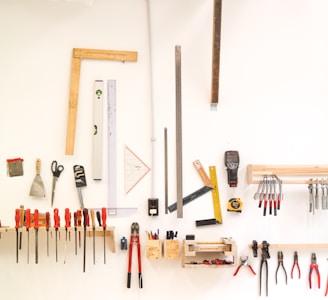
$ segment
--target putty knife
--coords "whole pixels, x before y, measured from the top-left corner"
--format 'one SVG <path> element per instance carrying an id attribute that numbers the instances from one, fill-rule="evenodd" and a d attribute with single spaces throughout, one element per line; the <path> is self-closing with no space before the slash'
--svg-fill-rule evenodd
<path id="1" fill-rule="evenodd" d="M 30 196 L 37 197 L 45 197 L 45 190 L 43 181 L 40 175 L 41 164 L 41 160 L 39 158 L 37 159 L 36 160 L 36 174 L 31 186 L 30 192 Z"/>

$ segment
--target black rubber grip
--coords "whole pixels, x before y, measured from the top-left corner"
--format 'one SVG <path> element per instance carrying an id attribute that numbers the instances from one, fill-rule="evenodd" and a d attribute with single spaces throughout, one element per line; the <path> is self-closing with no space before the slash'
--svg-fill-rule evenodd
<path id="1" fill-rule="evenodd" d="M 142 275 L 142 273 L 138 273 L 139 281 L 139 288 L 143 288 Z"/>
<path id="2" fill-rule="evenodd" d="M 127 282 L 127 288 L 130 288 L 131 286 L 131 273 L 128 273 Z"/>
<path id="3" fill-rule="evenodd" d="M 215 219 L 211 219 L 197 220 L 196 222 L 196 226 L 200 226 L 211 225 L 218 224 L 218 221 L 214 218 Z"/>

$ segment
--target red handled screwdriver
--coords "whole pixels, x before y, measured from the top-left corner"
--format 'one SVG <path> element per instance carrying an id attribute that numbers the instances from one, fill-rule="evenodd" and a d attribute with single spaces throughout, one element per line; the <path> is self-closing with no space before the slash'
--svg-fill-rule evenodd
<path id="1" fill-rule="evenodd" d="M 59 226 L 60 222 L 60 219 L 58 214 L 58 210 L 56 207 L 54 210 L 54 221 L 55 235 L 56 233 L 55 240 L 56 262 L 58 262 L 58 229 L 60 225 Z"/>
<path id="2" fill-rule="evenodd" d="M 94 209 L 91 209 L 90 212 L 92 225 L 93 241 L 93 264 L 95 264 L 95 218 Z"/>
<path id="3" fill-rule="evenodd" d="M 38 264 L 38 237 L 39 221 L 39 214 L 37 209 L 35 209 L 34 214 L 34 221 L 35 237 L 35 263 Z"/>
<path id="4" fill-rule="evenodd" d="M 75 240 L 75 255 L 77 255 L 77 214 L 75 211 L 73 215 L 74 217 L 74 224 Z"/>
<path id="5" fill-rule="evenodd" d="M 66 263 L 67 247 L 67 241 L 68 229 L 70 226 L 71 220 L 71 216 L 70 212 L 68 208 L 66 208 L 65 211 L 65 253 L 64 264 Z"/>
<path id="6" fill-rule="evenodd" d="M 104 264 L 106 264 L 106 243 L 105 239 L 106 235 L 106 224 L 107 212 L 105 207 L 103 207 L 102 210 L 102 223 L 103 229 L 104 245 Z"/>
<path id="7" fill-rule="evenodd" d="M 25 224 L 28 235 L 28 239 L 27 252 L 27 263 L 29 263 L 29 229 L 31 225 L 30 225 L 31 220 L 30 209 L 26 209 Z"/>
<path id="8" fill-rule="evenodd" d="M 19 241 L 19 235 L 20 219 L 20 211 L 21 210 L 17 209 L 15 211 L 15 220 L 16 236 L 16 263 L 18 263 L 18 257 Z"/>
<path id="9" fill-rule="evenodd" d="M 84 208 L 83 210 L 83 214 L 84 220 L 83 218 L 84 232 L 84 245 L 83 262 L 83 272 L 85 272 L 86 256 L 86 228 L 88 224 L 88 209 Z"/>
<path id="10" fill-rule="evenodd" d="M 49 235 L 50 219 L 50 213 L 48 212 L 46 212 L 46 226 L 47 242 L 47 256 L 49 256 Z"/>
<path id="11" fill-rule="evenodd" d="M 81 210 L 78 210 L 77 213 L 77 222 L 79 227 L 81 227 L 82 223 L 82 214 Z M 81 248 L 81 233 L 79 229 L 79 248 Z"/>

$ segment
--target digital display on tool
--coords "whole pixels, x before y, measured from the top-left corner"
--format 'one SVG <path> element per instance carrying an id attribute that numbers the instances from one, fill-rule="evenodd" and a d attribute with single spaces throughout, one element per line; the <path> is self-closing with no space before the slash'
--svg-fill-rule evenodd
<path id="1" fill-rule="evenodd" d="M 228 179 L 228 183 L 230 187 L 236 187 L 238 182 L 238 169 L 240 160 L 239 159 L 239 155 L 238 151 L 231 150 L 225 152 L 225 166 L 227 167 Z"/>

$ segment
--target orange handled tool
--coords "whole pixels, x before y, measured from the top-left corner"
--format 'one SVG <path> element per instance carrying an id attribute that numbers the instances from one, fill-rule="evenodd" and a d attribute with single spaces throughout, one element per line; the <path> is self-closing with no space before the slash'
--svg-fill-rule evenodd
<path id="1" fill-rule="evenodd" d="M 19 241 L 19 236 L 18 232 L 19 234 L 20 220 L 20 211 L 21 210 L 17 209 L 15 211 L 15 220 L 16 236 L 16 263 L 18 263 L 18 257 Z"/>
<path id="2" fill-rule="evenodd" d="M 103 230 L 104 246 L 104 264 L 106 264 L 106 237 L 105 239 L 106 235 L 106 224 L 107 212 L 105 207 L 103 207 L 102 210 L 102 222 Z"/>
<path id="3" fill-rule="evenodd" d="M 56 207 L 54 210 L 54 225 L 56 237 L 55 238 L 56 257 L 56 262 L 58 262 L 58 229 L 60 225 L 59 226 L 60 222 L 60 219 L 58 214 L 58 210 Z"/>
<path id="4" fill-rule="evenodd" d="M 34 221 L 35 237 L 35 263 L 38 264 L 38 237 L 39 221 L 39 213 L 37 209 L 35 209 L 34 214 Z"/>
<path id="5" fill-rule="evenodd" d="M 30 209 L 26 209 L 25 224 L 25 225 L 28 235 L 27 256 L 27 263 L 29 263 L 29 230 L 31 226 L 31 220 Z"/>

